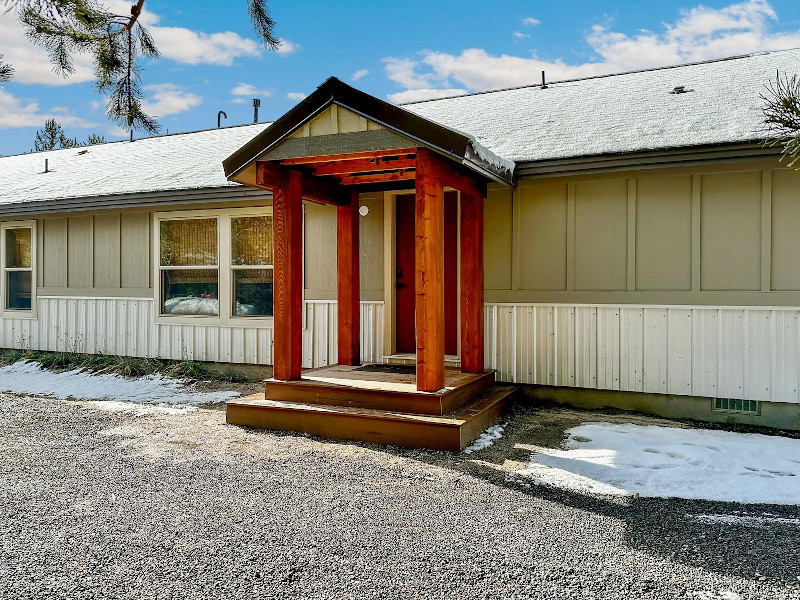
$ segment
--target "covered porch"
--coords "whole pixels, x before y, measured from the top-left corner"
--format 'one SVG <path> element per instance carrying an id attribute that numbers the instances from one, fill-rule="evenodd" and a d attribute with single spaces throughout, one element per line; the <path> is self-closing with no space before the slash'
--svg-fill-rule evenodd
<path id="1" fill-rule="evenodd" d="M 228 421 L 235 424 L 304 431 L 330 437 L 446 449 L 461 448 L 499 415 L 512 389 L 493 389 L 494 373 L 484 368 L 484 306 L 483 221 L 487 182 L 496 181 L 510 186 L 514 165 L 485 154 L 475 140 L 354 89 L 331 78 L 305 100 L 224 162 L 230 180 L 270 190 L 273 197 L 274 297 L 274 378 L 266 382 L 265 395 L 228 403 Z M 414 195 L 403 218 L 413 223 L 413 366 L 361 365 L 360 320 L 359 193 L 376 190 L 404 191 Z M 303 270 L 303 200 L 330 205 L 336 208 L 337 366 L 302 372 Z M 460 369 L 446 368 L 446 347 L 454 325 L 446 321 L 445 300 L 448 282 L 452 298 L 457 298 L 457 328 Z M 446 270 L 445 225 L 447 213 L 457 215 L 457 280 L 451 260 Z M 349 130 L 342 131 L 339 120 L 350 120 Z"/>

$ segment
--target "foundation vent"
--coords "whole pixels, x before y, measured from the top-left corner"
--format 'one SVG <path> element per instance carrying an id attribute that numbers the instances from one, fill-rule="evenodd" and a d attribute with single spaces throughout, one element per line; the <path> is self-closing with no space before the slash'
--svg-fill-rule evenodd
<path id="1" fill-rule="evenodd" d="M 723 398 L 715 398 L 713 401 L 713 410 L 716 411 L 727 412 L 746 413 L 756 415 L 760 415 L 760 401 Z"/>

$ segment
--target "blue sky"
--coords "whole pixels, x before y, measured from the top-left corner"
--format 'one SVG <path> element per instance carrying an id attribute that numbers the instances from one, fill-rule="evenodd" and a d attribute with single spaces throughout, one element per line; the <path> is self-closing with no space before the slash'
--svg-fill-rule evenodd
<path id="1" fill-rule="evenodd" d="M 727 2 L 621 1 L 609 2 L 473 1 L 445 2 L 406 0 L 401 4 L 377 1 L 307 1 L 271 0 L 269 5 L 283 43 L 279 52 L 264 51 L 252 33 L 244 0 L 226 2 L 146 0 L 143 22 L 147 23 L 164 56 L 144 63 L 144 77 L 150 113 L 157 115 L 164 133 L 215 127 L 219 109 L 227 112 L 226 126 L 252 121 L 251 98 L 261 97 L 261 120 L 274 120 L 332 74 L 376 96 L 399 102 L 538 82 L 543 68 L 551 79 L 576 77 L 728 56 L 752 51 L 800 47 L 800 4 L 796 0 Z M 110 141 L 127 135 L 104 117 L 103 99 L 93 88 L 90 61 L 79 57 L 75 75 L 65 81 L 52 73 L 44 51 L 27 43 L 13 13 L 0 14 L 0 52 L 16 68 L 15 80 L 0 88 L 0 155 L 31 151 L 35 130 L 51 115 L 64 124 L 68 134 L 82 139 L 94 131 Z M 131 2 L 107 0 L 103 3 L 126 13 Z"/>

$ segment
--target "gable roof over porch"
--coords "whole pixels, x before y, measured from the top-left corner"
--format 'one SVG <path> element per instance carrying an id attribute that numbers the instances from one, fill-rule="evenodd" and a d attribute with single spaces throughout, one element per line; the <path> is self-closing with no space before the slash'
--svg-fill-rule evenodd
<path id="1" fill-rule="evenodd" d="M 326 156 L 330 161 L 339 155 L 346 155 L 351 158 L 361 155 L 378 161 L 382 155 L 400 158 L 405 154 L 413 154 L 418 146 L 426 148 L 453 161 L 482 178 L 508 185 L 513 185 L 515 166 L 514 162 L 498 156 L 480 144 L 473 136 L 442 125 L 358 90 L 331 76 L 306 98 L 225 160 L 222 165 L 229 180 L 252 184 L 255 179 L 255 162 L 260 161 L 300 161 L 308 157 Z M 413 163 L 405 166 L 409 179 L 413 178 Z M 336 173 L 315 173 L 321 175 Z"/>

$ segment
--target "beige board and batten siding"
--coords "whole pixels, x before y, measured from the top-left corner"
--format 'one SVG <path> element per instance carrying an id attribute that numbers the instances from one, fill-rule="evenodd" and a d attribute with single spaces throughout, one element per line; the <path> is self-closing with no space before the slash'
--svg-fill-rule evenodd
<path id="1" fill-rule="evenodd" d="M 150 263 L 150 212 L 124 212 L 120 213 L 104 213 L 46 217 L 38 219 L 39 253 L 38 294 L 42 296 L 62 295 L 79 296 L 118 296 L 147 297 L 152 295 L 152 287 Z"/>
<path id="2" fill-rule="evenodd" d="M 492 187 L 486 207 L 486 312 L 486 353 L 500 380 L 547 385 L 800 403 L 800 246 L 800 173 L 763 164 L 720 165 L 711 167 L 522 180 L 513 192 Z"/>

